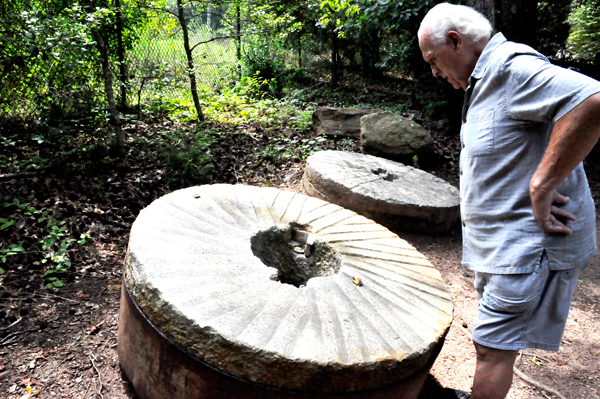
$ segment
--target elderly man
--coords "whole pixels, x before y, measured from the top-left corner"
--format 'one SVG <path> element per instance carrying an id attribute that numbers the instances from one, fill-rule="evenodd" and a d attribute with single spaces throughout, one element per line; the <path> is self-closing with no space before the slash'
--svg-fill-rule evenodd
<path id="1" fill-rule="evenodd" d="M 600 135 L 600 83 L 581 74 L 552 65 L 545 57 L 528 46 L 507 41 L 500 32 L 491 38 L 492 28 L 487 19 L 471 8 L 444 3 L 433 8 L 423 20 L 418 34 L 420 48 L 434 75 L 445 79 L 456 88 L 466 90 L 462 114 L 460 171 L 461 211 L 463 230 L 463 266 L 474 271 L 479 304 L 472 335 L 477 354 L 477 362 L 472 391 L 474 399 L 502 399 L 508 393 L 513 377 L 512 369 L 518 350 L 529 348 L 558 351 L 577 278 L 596 250 L 595 210 L 582 163 Z"/>

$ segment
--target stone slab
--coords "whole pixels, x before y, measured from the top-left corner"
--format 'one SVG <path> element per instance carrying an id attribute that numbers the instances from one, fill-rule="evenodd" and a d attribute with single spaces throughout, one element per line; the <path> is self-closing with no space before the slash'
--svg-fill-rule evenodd
<path id="1" fill-rule="evenodd" d="M 160 198 L 142 211 L 132 227 L 125 269 L 125 278 L 132 296 L 145 316 L 165 337 L 197 359 L 223 372 L 244 380 L 292 391 L 331 394 L 366 391 L 388 386 L 408 378 L 432 361 L 451 324 L 453 308 L 450 292 L 436 269 L 413 247 L 378 224 L 353 212 L 315 198 L 274 189 L 235 185 L 209 185 L 180 190 Z M 301 228 L 314 240 L 313 255 L 298 264 L 316 275 L 297 286 L 279 281 L 280 271 L 269 253 L 286 252 L 286 240 L 304 235 L 292 233 Z M 276 232 L 282 232 L 283 242 L 277 240 Z M 282 258 L 300 256 L 287 253 Z"/>
<path id="2" fill-rule="evenodd" d="M 430 133 L 416 122 L 391 112 L 383 112 L 381 113 L 366 115 L 361 118 L 361 131 L 360 135 L 362 151 L 367 154 L 391 158 L 401 158 L 416 155 L 426 155 L 431 153 L 433 148 L 433 140 Z"/>
<path id="3" fill-rule="evenodd" d="M 381 109 L 342 108 L 336 107 L 319 107 L 313 114 L 313 130 L 319 135 L 336 135 L 356 138 L 360 138 L 361 132 L 361 117 L 374 113 L 383 112 Z"/>
<path id="4" fill-rule="evenodd" d="M 443 233 L 451 229 L 460 220 L 460 197 L 457 189 L 441 179 L 426 172 L 400 163 L 369 155 L 339 151 L 320 151 L 307 158 L 305 173 L 303 177 L 303 185 L 309 195 L 334 203 L 363 215 L 391 229 L 424 233 Z"/>

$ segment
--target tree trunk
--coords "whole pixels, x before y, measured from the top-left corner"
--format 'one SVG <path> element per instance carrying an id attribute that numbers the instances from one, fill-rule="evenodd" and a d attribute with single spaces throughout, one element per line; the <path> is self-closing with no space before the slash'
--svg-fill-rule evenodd
<path id="1" fill-rule="evenodd" d="M 492 24 L 495 32 L 502 32 L 508 40 L 527 44 L 533 47 L 537 44 L 537 0 L 467 0 L 466 3 L 480 12 L 488 18 Z"/>
<path id="2" fill-rule="evenodd" d="M 298 63 L 298 67 L 301 68 L 302 68 L 303 65 L 302 60 L 302 34 L 299 30 L 298 33 L 298 40 L 297 49 Z"/>
<path id="3" fill-rule="evenodd" d="M 242 63 L 241 54 L 242 50 L 241 33 L 241 21 L 240 6 L 238 3 L 236 6 L 236 53 L 238 65 L 238 76 L 241 80 L 241 61 Z"/>
<path id="4" fill-rule="evenodd" d="M 120 105 L 123 110 L 127 107 L 127 81 L 125 59 L 125 54 L 122 35 L 123 31 L 123 26 L 122 15 L 120 5 L 120 0 L 115 0 L 116 16 L 117 49 L 117 53 L 119 65 L 120 77 L 120 83 L 119 81 L 121 92 Z"/>
<path id="5" fill-rule="evenodd" d="M 190 87 L 199 121 L 204 121 L 204 116 L 200 104 L 197 89 L 194 61 L 193 62 L 193 57 L 189 42 L 189 37 L 187 25 L 184 14 L 183 4 L 183 0 L 177 0 L 179 22 L 182 29 L 184 41 L 184 49 L 186 54 L 188 66 L 188 74 L 190 82 Z"/>
<path id="6" fill-rule="evenodd" d="M 537 45 L 537 0 L 502 0 L 502 8 L 500 28 L 508 40 L 527 44 L 533 47 Z"/>
<path id="7" fill-rule="evenodd" d="M 371 34 L 371 47 L 371 76 L 377 79 L 381 78 L 383 76 L 382 72 L 377 65 L 380 61 L 381 57 L 380 49 L 381 51 L 381 39 L 378 31 L 373 31 Z"/>
<path id="8" fill-rule="evenodd" d="M 371 75 L 371 54 L 368 50 L 369 45 L 368 44 L 368 38 L 366 33 L 364 29 L 363 29 L 360 34 L 358 42 L 359 46 L 361 64 L 362 76 L 365 78 L 369 78 Z"/>
<path id="9" fill-rule="evenodd" d="M 102 35 L 97 28 L 93 27 L 91 30 L 96 42 L 97 47 L 100 53 L 106 94 L 109 105 L 110 116 L 109 123 L 115 130 L 118 147 L 121 155 L 125 155 L 125 147 L 124 140 L 115 100 L 113 88 L 113 82 L 109 64 L 108 52 Z"/>
<path id="10" fill-rule="evenodd" d="M 338 37 L 336 32 L 333 32 L 332 37 L 332 53 L 331 57 L 332 59 L 332 78 L 331 82 L 332 88 L 336 89 L 339 80 L 338 49 Z"/>

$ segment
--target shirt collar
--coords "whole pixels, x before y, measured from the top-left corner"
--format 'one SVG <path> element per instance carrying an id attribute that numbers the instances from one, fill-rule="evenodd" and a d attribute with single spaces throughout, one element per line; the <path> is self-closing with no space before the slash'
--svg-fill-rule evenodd
<path id="1" fill-rule="evenodd" d="M 476 79 L 480 79 L 489 64 L 494 53 L 497 48 L 502 44 L 508 40 L 505 37 L 502 33 L 496 33 L 488 43 L 481 54 L 471 75 L 472 78 Z"/>

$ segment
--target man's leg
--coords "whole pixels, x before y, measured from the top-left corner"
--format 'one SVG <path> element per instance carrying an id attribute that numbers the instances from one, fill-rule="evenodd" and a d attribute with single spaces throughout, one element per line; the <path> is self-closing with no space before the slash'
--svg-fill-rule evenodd
<path id="1" fill-rule="evenodd" d="M 477 354 L 477 362 L 472 392 L 472 399 L 501 399 L 505 398 L 512 384 L 513 372 L 513 367 L 518 351 L 506 350 L 502 350 L 486 347 L 474 342 Z"/>

